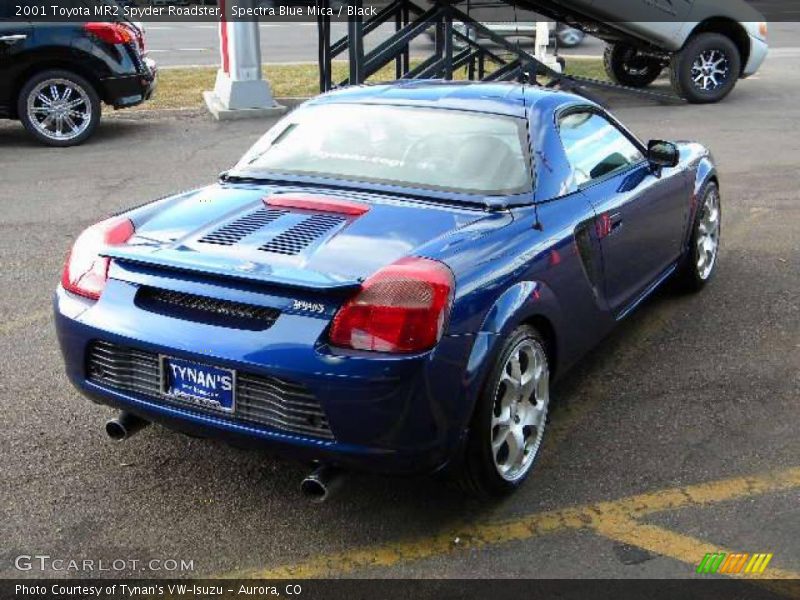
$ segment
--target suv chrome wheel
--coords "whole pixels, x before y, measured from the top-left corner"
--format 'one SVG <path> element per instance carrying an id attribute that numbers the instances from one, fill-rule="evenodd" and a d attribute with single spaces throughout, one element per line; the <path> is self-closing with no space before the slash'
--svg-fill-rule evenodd
<path id="1" fill-rule="evenodd" d="M 718 192 L 714 189 L 706 195 L 701 211 L 696 241 L 697 247 L 697 260 L 696 265 L 698 277 L 702 280 L 706 280 L 710 275 L 715 265 L 719 244 L 720 219 L 719 200 Z"/>
<path id="2" fill-rule="evenodd" d="M 75 82 L 64 79 L 49 79 L 41 82 L 32 89 L 27 98 L 27 112 L 30 123 L 42 136 L 55 141 L 70 141 L 82 135 L 92 123 L 93 115 L 92 101 L 87 91 Z"/>
<path id="3" fill-rule="evenodd" d="M 730 66 L 729 61 L 726 55 L 723 51 L 716 49 L 710 49 L 704 51 L 697 56 L 694 61 L 691 68 L 691 77 L 694 84 L 698 89 L 705 91 L 712 91 L 718 89 L 726 83 L 730 74 Z"/>
<path id="4" fill-rule="evenodd" d="M 512 482 L 524 477 L 530 468 L 539 449 L 543 437 L 549 401 L 549 370 L 545 350 L 536 339 L 526 338 L 514 347 L 510 353 L 495 391 L 491 425 L 491 452 L 497 471 L 502 478 Z"/>
<path id="5" fill-rule="evenodd" d="M 741 73 L 742 57 L 738 48 L 731 38 L 721 34 L 710 32 L 701 32 L 691 36 L 682 49 L 671 56 L 670 63 L 670 78 L 673 89 L 679 96 L 692 103 L 710 103 L 720 101 L 734 88 Z"/>

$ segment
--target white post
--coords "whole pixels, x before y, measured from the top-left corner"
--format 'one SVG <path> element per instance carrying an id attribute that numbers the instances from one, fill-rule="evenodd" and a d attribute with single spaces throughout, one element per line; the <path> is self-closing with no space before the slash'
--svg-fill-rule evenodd
<path id="1" fill-rule="evenodd" d="M 542 63 L 559 72 L 561 71 L 561 66 L 553 55 L 548 53 L 548 49 L 550 36 L 550 30 L 551 22 L 545 21 L 537 21 L 536 26 L 534 52 L 534 56 Z"/>
<path id="2" fill-rule="evenodd" d="M 225 18 L 226 0 L 220 0 L 219 4 L 223 15 L 219 30 L 221 66 L 217 73 L 214 91 L 204 92 L 204 98 L 209 111 L 218 119 L 227 119 L 270 116 L 283 113 L 286 109 L 275 102 L 268 82 L 263 79 L 261 68 L 260 33 L 257 21 L 229 21 Z M 255 6 L 255 0 L 239 0 L 240 7 Z"/>

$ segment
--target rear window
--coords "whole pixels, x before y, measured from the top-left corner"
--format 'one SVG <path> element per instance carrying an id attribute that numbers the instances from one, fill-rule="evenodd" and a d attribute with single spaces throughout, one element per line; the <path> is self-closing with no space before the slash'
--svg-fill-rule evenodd
<path id="1" fill-rule="evenodd" d="M 238 176 L 267 176 L 277 174 L 307 175 L 486 195 L 505 195 L 530 191 L 531 185 L 525 121 L 518 118 L 455 110 L 379 105 L 329 104 L 302 108 L 292 113 L 274 127 L 247 153 L 234 170 Z"/>

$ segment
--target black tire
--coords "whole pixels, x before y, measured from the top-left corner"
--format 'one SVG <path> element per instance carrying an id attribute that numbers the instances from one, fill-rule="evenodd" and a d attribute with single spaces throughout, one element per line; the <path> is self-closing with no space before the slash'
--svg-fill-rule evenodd
<path id="1" fill-rule="evenodd" d="M 677 274 L 677 280 L 682 288 L 691 292 L 697 292 L 704 288 L 713 277 L 717 269 L 721 227 L 721 200 L 718 187 L 714 182 L 710 182 L 699 196 L 699 201 L 690 236 L 688 252 Z M 717 223 L 716 242 L 716 248 L 710 270 L 707 274 L 701 272 L 699 267 L 701 250 L 699 242 L 702 232 L 703 221 L 707 214 L 708 201 L 710 196 L 716 196 Z"/>
<path id="2" fill-rule="evenodd" d="M 17 113 L 20 120 L 31 135 L 43 144 L 56 147 L 67 147 L 79 145 L 88 139 L 95 131 L 101 116 L 101 102 L 96 90 L 86 79 L 70 71 L 58 69 L 53 69 L 38 73 L 29 79 L 23 86 L 17 99 Z M 66 89 L 73 88 L 68 97 L 71 103 L 83 98 L 83 103 L 76 106 L 74 111 L 68 108 L 70 121 L 76 125 L 75 135 L 64 134 L 60 139 L 55 130 L 48 135 L 41 125 L 37 125 L 35 113 L 29 110 L 29 100 L 35 102 L 38 95 L 36 89 L 49 81 L 57 82 L 57 95 L 66 95 Z M 70 115 L 77 112 L 86 116 L 83 120 Z M 46 96 L 52 101 L 52 96 L 47 86 Z M 70 127 L 65 122 L 62 126 Z M 39 108 L 45 105 L 40 103 Z M 33 110 L 38 109 L 34 105 Z"/>
<path id="3" fill-rule="evenodd" d="M 648 86 L 658 78 L 663 69 L 661 61 L 655 58 L 640 55 L 637 49 L 631 45 L 620 43 L 606 45 L 603 57 L 604 68 L 607 75 L 613 82 L 630 87 L 641 88 Z"/>
<path id="4" fill-rule="evenodd" d="M 481 395 L 478 399 L 471 422 L 469 434 L 463 453 L 452 475 L 461 489 L 469 494 L 480 498 L 501 497 L 507 495 L 520 487 L 532 471 L 539 456 L 546 423 L 547 409 L 549 398 L 549 367 L 548 346 L 545 339 L 535 328 L 528 326 L 520 326 L 506 339 L 496 357 L 494 365 L 484 385 Z M 512 353 L 521 344 L 533 344 L 541 350 L 547 375 L 546 387 L 548 395 L 544 405 L 544 415 L 541 422 L 541 433 L 533 455 L 526 466 L 524 472 L 512 480 L 507 479 L 500 475 L 492 450 L 492 420 L 495 413 L 496 396 L 504 370 Z"/>
<path id="5" fill-rule="evenodd" d="M 741 71 L 741 57 L 738 49 L 731 39 L 723 35 L 714 33 L 702 33 L 692 36 L 682 50 L 673 55 L 670 65 L 670 75 L 672 86 L 676 94 L 692 103 L 714 103 L 720 101 L 732 91 L 735 86 Z M 719 78 L 719 85 L 712 85 L 710 81 L 695 82 L 695 77 L 701 73 L 697 68 L 700 61 L 712 55 L 717 53 L 724 58 L 725 76 L 717 74 Z"/>

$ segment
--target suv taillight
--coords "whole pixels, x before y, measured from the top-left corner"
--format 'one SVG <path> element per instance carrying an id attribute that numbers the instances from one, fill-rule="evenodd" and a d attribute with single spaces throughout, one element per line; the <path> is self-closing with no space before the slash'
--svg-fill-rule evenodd
<path id="1" fill-rule="evenodd" d="M 142 26 L 137 25 L 129 22 L 124 25 L 130 29 L 136 41 L 140 54 L 145 55 L 146 53 L 146 46 L 145 33 Z"/>
<path id="2" fill-rule="evenodd" d="M 370 277 L 363 283 L 359 292 L 342 306 L 334 318 L 329 338 L 333 345 L 347 348 L 394 353 L 411 353 L 429 350 L 439 341 L 443 333 L 453 300 L 454 282 L 452 273 L 443 263 L 429 259 L 412 257 L 403 259 L 385 267 Z"/>
<path id="3" fill-rule="evenodd" d="M 62 285 L 67 291 L 92 299 L 99 299 L 107 280 L 110 258 L 99 256 L 107 247 L 124 244 L 131 238 L 135 231 L 133 223 L 127 218 L 116 217 L 101 222 L 88 228 L 78 237 L 66 259 L 61 281 Z"/>
<path id="4" fill-rule="evenodd" d="M 93 35 L 104 42 L 111 44 L 127 44 L 133 42 L 134 38 L 134 34 L 129 27 L 123 24 L 114 22 L 89 22 L 84 25 L 84 30 Z"/>

